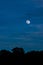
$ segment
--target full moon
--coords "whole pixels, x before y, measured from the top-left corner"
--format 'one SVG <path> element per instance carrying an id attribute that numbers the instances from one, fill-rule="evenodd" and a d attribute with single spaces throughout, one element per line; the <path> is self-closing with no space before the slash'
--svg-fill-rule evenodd
<path id="1" fill-rule="evenodd" d="M 26 24 L 30 24 L 30 20 L 26 20 Z"/>

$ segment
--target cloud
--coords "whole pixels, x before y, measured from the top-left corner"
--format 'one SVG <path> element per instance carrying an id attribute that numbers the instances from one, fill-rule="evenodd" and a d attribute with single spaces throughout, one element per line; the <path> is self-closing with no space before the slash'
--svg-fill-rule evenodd
<path id="1" fill-rule="evenodd" d="M 43 0 L 31 0 L 33 1 L 35 6 L 38 7 L 38 8 L 43 7 Z"/>
<path id="2" fill-rule="evenodd" d="M 35 8 L 31 10 L 26 13 L 27 16 L 32 18 L 33 17 L 43 17 L 43 7 L 41 8 Z"/>
<path id="3" fill-rule="evenodd" d="M 20 34 L 16 35 L 11 36 L 13 35 L 9 36 L 9 38 L 10 42 L 15 43 L 19 43 L 22 44 L 20 43 L 25 44 L 30 44 L 30 43 L 34 44 L 39 43 L 37 44 L 42 43 L 43 43 L 43 32 L 25 32 L 25 33 L 18 35 Z M 11 40 L 12 40 L 12 41 L 11 42 Z"/>
<path id="4" fill-rule="evenodd" d="M 39 30 L 39 31 L 43 31 L 42 27 L 43 29 L 43 24 L 30 24 L 31 29 L 32 28 L 35 28 Z"/>

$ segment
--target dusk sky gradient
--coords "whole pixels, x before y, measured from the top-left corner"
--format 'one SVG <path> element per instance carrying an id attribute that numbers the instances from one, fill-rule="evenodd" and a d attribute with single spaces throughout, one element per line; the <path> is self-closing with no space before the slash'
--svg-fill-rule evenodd
<path id="1" fill-rule="evenodd" d="M 25 49 L 25 51 L 32 50 L 43 50 L 43 0 L 0 0 L 0 49 L 6 49 L 10 50 L 15 47 L 21 47 Z M 26 21 L 28 18 L 31 22 L 32 23 L 28 25 L 27 26 Z"/>

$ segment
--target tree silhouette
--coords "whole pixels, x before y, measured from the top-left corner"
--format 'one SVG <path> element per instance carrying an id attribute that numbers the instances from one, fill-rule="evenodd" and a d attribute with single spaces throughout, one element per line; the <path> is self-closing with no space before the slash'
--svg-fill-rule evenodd
<path id="1" fill-rule="evenodd" d="M 23 48 L 19 48 L 17 47 L 11 50 L 14 52 L 12 53 L 18 56 L 23 55 L 24 55 L 24 49 Z"/>
<path id="2" fill-rule="evenodd" d="M 12 51 L 8 51 L 8 50 L 0 50 L 0 65 L 2 65 L 2 63 L 5 65 L 7 64 L 8 65 L 8 64 L 17 65 L 18 64 L 18 65 L 21 65 L 24 64 L 25 65 L 26 64 L 26 65 L 30 65 L 31 63 L 35 65 L 36 64 L 37 65 L 38 64 L 39 65 L 40 63 L 42 63 L 42 65 L 43 65 L 43 51 L 32 51 L 25 53 L 23 48 L 19 48 L 17 47 L 12 49 Z M 34 64 L 34 63 L 36 63 Z"/>
<path id="3" fill-rule="evenodd" d="M 10 54 L 12 52 L 5 50 L 1 50 L 0 52 L 0 56 L 1 55 L 5 56 Z"/>

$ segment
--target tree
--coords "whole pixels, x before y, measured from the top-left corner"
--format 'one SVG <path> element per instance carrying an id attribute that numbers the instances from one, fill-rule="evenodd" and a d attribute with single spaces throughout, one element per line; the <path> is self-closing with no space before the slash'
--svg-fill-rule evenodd
<path id="1" fill-rule="evenodd" d="M 19 55 L 19 56 L 24 54 L 24 49 L 23 48 L 19 48 L 17 47 L 13 49 L 12 50 L 15 55 Z"/>
<path id="2" fill-rule="evenodd" d="M 9 55 L 11 52 L 7 50 L 1 50 L 0 53 L 0 57 L 1 55 L 5 56 Z"/>

